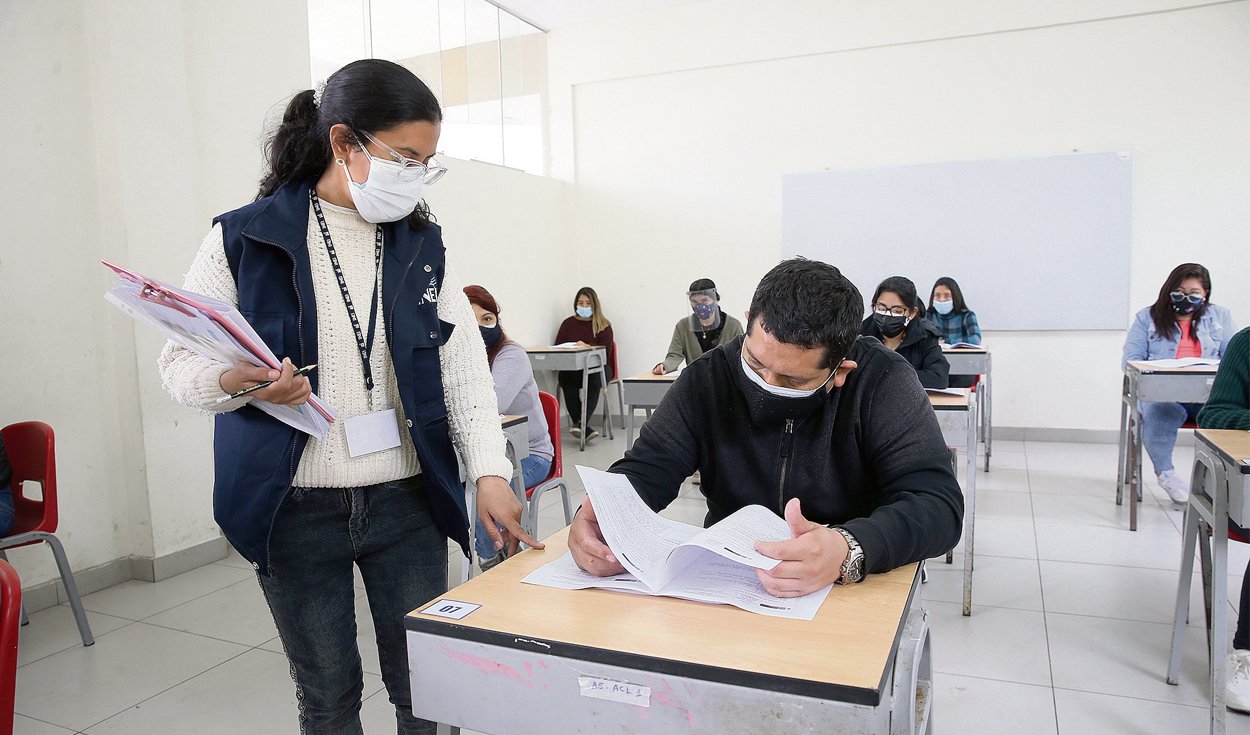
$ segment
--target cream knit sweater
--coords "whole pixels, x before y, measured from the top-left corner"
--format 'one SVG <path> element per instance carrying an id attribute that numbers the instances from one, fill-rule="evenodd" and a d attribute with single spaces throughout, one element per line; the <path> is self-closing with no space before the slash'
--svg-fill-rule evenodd
<path id="1" fill-rule="evenodd" d="M 360 487 L 408 477 L 420 472 L 419 461 L 406 426 L 383 321 L 377 325 L 370 361 L 374 380 L 374 391 L 366 391 L 358 347 L 319 227 L 310 205 L 308 239 L 318 329 L 318 395 L 340 415 L 322 441 L 310 437 L 299 463 L 293 484 L 304 487 Z M 473 312 L 449 263 L 439 292 L 438 318 L 456 325 L 452 337 L 438 350 L 451 436 L 472 482 L 483 476 L 511 477 L 512 467 L 506 456 L 493 383 Z M 375 226 L 363 220 L 354 210 L 322 202 L 322 207 L 362 330 L 369 331 L 369 301 L 374 287 L 374 254 Z M 182 405 L 208 412 L 235 410 L 246 403 L 246 398 L 218 406 L 214 402 L 223 395 L 219 378 L 230 366 L 200 356 L 171 342 L 167 343 L 158 361 L 164 387 Z M 237 305 L 237 288 L 225 257 L 222 231 L 218 224 L 205 238 L 186 278 L 183 288 Z M 344 420 L 350 417 L 392 408 L 398 412 L 401 446 L 354 458 L 348 457 Z M 381 307 L 376 317 L 385 318 Z"/>

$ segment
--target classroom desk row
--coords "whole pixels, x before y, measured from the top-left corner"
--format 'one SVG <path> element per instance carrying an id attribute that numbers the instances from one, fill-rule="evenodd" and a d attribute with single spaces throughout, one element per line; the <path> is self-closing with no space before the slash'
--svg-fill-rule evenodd
<path id="1" fill-rule="evenodd" d="M 526 349 L 532 368 L 535 372 L 581 371 L 582 375 L 582 382 L 580 390 L 581 401 L 580 427 L 589 428 L 587 422 L 588 391 L 590 374 L 597 372 L 601 373 L 605 386 L 607 382 L 607 350 L 602 347 L 551 347 L 535 347 Z M 584 452 L 589 431 L 583 431 L 579 440 L 579 450 Z M 605 430 L 609 439 L 613 438 L 610 417 L 605 422 Z M 562 401 L 561 391 L 557 391 L 557 400 Z"/>

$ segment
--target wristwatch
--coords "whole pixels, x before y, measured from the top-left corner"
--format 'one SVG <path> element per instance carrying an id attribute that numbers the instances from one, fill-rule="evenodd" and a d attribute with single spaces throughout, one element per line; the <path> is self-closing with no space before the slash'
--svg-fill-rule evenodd
<path id="1" fill-rule="evenodd" d="M 850 532 L 840 527 L 833 527 L 833 530 L 841 534 L 848 544 L 849 550 L 848 554 L 841 566 L 841 575 L 837 582 L 839 584 L 857 583 L 863 581 L 865 574 L 865 558 L 861 545 Z"/>

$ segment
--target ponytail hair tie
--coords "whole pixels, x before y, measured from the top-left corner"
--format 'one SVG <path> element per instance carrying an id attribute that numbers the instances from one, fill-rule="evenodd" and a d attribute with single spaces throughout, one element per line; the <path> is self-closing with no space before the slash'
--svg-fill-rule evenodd
<path id="1" fill-rule="evenodd" d="M 319 108 L 323 99 L 325 84 L 324 82 L 315 86 L 313 90 L 313 105 Z"/>

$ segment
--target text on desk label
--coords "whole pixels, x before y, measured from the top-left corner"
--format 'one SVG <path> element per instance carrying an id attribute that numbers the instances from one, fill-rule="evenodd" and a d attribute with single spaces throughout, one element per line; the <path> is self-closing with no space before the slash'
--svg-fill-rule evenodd
<path id="1" fill-rule="evenodd" d="M 436 616 L 457 620 L 462 619 L 481 607 L 482 605 L 446 599 L 441 599 L 421 610 L 421 614 Z"/>
<path id="2" fill-rule="evenodd" d="M 581 696 L 601 699 L 629 704 L 642 707 L 649 707 L 651 689 L 648 687 L 621 681 L 587 676 L 578 676 L 578 682 Z"/>

